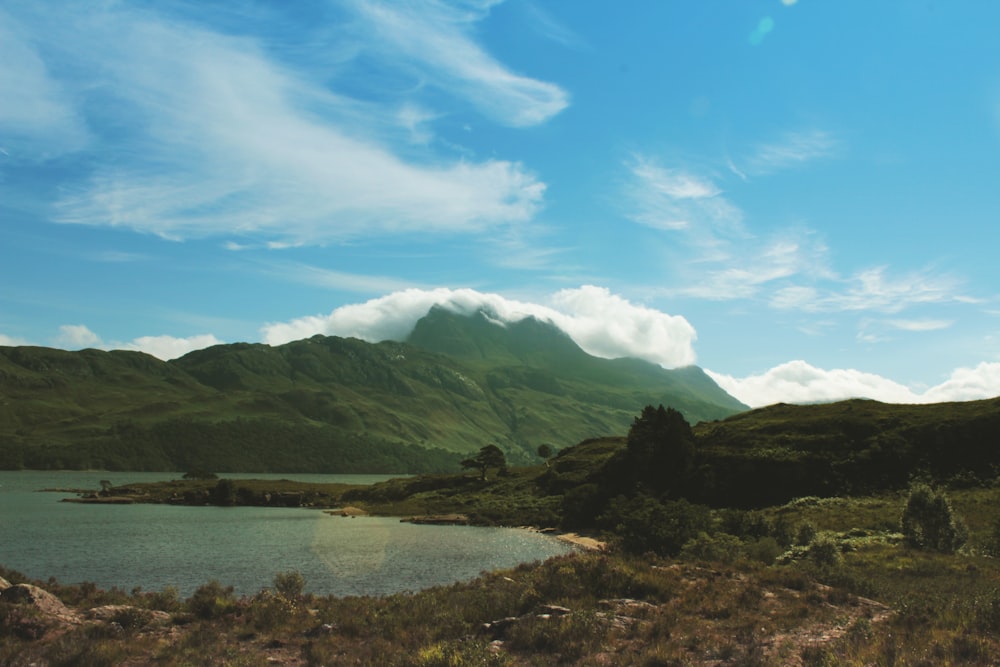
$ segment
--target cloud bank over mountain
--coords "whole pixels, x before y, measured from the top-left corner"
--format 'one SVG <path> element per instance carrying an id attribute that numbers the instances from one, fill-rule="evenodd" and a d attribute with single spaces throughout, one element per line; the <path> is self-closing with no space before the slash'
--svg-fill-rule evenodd
<path id="1" fill-rule="evenodd" d="M 464 315 L 484 311 L 502 325 L 533 317 L 559 327 L 589 354 L 605 358 L 634 357 L 672 368 L 695 364 L 697 332 L 685 317 L 666 313 L 630 301 L 604 287 L 589 285 L 555 292 L 539 303 L 468 289 L 403 289 L 365 302 L 338 307 L 327 315 L 312 315 L 264 325 L 260 330 L 260 341 L 274 346 L 319 334 L 355 338 L 371 342 L 405 340 L 417 322 L 436 305 Z M 983 399 L 1000 395 L 1000 362 L 983 362 L 972 368 L 958 368 L 939 383 L 929 387 L 910 387 L 874 373 L 848 368 L 823 369 L 795 359 L 754 375 L 738 377 L 706 368 L 707 373 L 727 392 L 753 408 L 780 402 L 793 403 L 827 402 L 855 398 L 867 398 L 889 403 L 929 403 Z M 164 335 L 142 336 L 128 342 L 105 341 L 83 324 L 62 326 L 53 343 L 69 349 L 88 347 L 140 350 L 167 361 L 192 351 L 224 342 L 209 333 L 185 337 Z M 28 344 L 20 340 L 0 337 L 0 344 Z"/>
<path id="2" fill-rule="evenodd" d="M 711 371 L 706 372 L 727 392 L 754 408 L 781 402 L 790 403 L 807 403 L 837 401 L 853 398 L 866 398 L 889 403 L 931 403 L 985 399 L 1000 395 L 1000 362 L 983 362 L 972 368 L 960 368 L 953 371 L 948 379 L 921 392 L 881 376 L 854 369 L 819 369 L 799 359 L 779 365 L 760 374 L 739 378 Z"/>
<path id="3" fill-rule="evenodd" d="M 669 368 L 692 365 L 696 360 L 693 344 L 696 337 L 694 327 L 684 318 L 634 304 L 602 287 L 584 286 L 579 288 L 562 290 L 549 297 L 547 305 L 509 299 L 498 294 L 481 293 L 470 289 L 407 289 L 359 304 L 343 306 L 324 316 L 319 315 L 300 318 L 284 323 L 267 324 L 262 330 L 262 341 L 275 345 L 318 334 L 356 337 L 370 342 L 405 339 L 417 321 L 436 305 L 465 315 L 484 309 L 502 323 L 516 322 L 529 316 L 553 323 L 569 335 L 586 351 L 595 356 L 610 358 L 627 356 L 642 358 Z"/>

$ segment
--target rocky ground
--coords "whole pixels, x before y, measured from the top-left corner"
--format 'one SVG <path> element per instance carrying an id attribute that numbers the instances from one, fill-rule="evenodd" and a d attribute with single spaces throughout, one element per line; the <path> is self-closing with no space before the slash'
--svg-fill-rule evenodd
<path id="1" fill-rule="evenodd" d="M 547 664 L 611 665 L 632 664 L 643 655 L 645 664 L 735 665 L 802 665 L 848 635 L 869 632 L 892 615 L 887 607 L 871 600 L 839 593 L 816 583 L 762 583 L 744 573 L 682 563 L 653 568 L 645 576 L 657 576 L 670 591 L 659 599 L 603 598 L 577 607 L 540 601 L 527 613 L 500 617 L 469 627 L 470 633 L 417 650 L 399 645 L 400 655 L 393 657 L 392 637 L 378 637 L 383 652 L 373 657 L 362 647 L 375 640 L 353 625 L 366 626 L 360 620 L 324 622 L 331 612 L 317 608 L 331 603 L 326 598 L 301 599 L 301 608 L 271 592 L 237 602 L 225 621 L 193 618 L 189 612 L 165 612 L 124 603 L 72 607 L 39 585 L 0 580 L 0 648 L 0 665 L 78 664 L 50 657 L 67 653 L 61 644 L 93 641 L 107 660 L 89 658 L 86 663 L 133 666 L 190 664 L 190 654 L 201 652 L 212 664 L 305 666 L 323 664 L 399 664 L 403 665 L 470 664 L 524 665 Z M 512 572 L 480 585 L 491 588 L 499 595 L 536 586 Z M 283 609 L 288 615 L 263 631 L 261 610 Z M 455 653 L 462 644 L 482 646 L 488 662 L 472 661 L 467 649 Z M 720 591 L 732 591 L 733 599 L 722 597 Z M 566 570 L 567 559 L 555 568 Z M 568 638 L 581 631 L 588 636 Z M 662 662 L 648 662 L 658 654 Z M 419 594 L 410 601 L 419 606 Z M 375 622 L 368 631 L 378 633 Z M 746 609 L 729 608 L 734 603 Z"/>

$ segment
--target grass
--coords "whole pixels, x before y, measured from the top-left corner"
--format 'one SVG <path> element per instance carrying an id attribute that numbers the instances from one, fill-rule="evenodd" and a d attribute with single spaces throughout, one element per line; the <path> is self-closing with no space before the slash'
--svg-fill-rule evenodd
<path id="1" fill-rule="evenodd" d="M 608 360 L 589 356 L 554 328 L 536 322 L 504 328 L 485 321 L 438 313 L 439 335 L 424 336 L 420 345 L 319 336 L 278 346 L 238 344 L 214 346 L 165 363 L 137 352 L 86 350 L 73 352 L 37 347 L 0 347 L 0 469 L 61 469 L 174 470 L 407 473 L 454 469 L 460 456 L 495 441 L 515 465 L 535 463 L 538 444 L 547 443 L 558 449 L 594 434 L 621 433 L 644 404 L 667 401 L 684 410 L 692 420 L 720 418 L 745 408 L 697 369 L 668 370 L 633 360 Z M 456 347 L 435 345 L 458 335 L 476 355 L 461 355 Z M 399 454 L 406 446 L 420 450 Z"/>
<path id="2" fill-rule="evenodd" d="M 817 538 L 832 541 L 842 557 L 832 562 L 810 558 L 808 548 L 794 548 L 770 565 L 749 556 L 747 548 L 722 563 L 693 557 L 674 559 L 618 553 L 581 553 L 484 575 L 474 581 L 378 598 L 302 595 L 294 574 L 276 576 L 275 589 L 238 599 L 223 585 L 210 581 L 185 602 L 168 593 L 100 591 L 91 586 L 61 586 L 54 582 L 42 583 L 70 605 L 81 609 L 112 603 L 170 612 L 169 625 L 155 625 L 142 613 L 122 613 L 120 634 L 95 625 L 76 628 L 59 637 L 28 640 L 0 628 L 0 664 L 176 665 L 353 664 L 384 665 L 685 665 L 695 663 L 737 665 L 989 665 L 1000 659 L 1000 562 L 980 551 L 999 512 L 994 489 L 952 490 L 953 507 L 965 516 L 973 537 L 956 555 L 909 549 L 889 527 L 898 518 L 905 500 L 898 493 L 854 499 L 806 499 L 761 511 L 766 518 L 815 524 Z"/>
<path id="3" fill-rule="evenodd" d="M 127 658 L 130 664 L 184 665 L 189 663 L 234 665 L 299 660 L 309 665 L 334 664 L 412 665 L 519 664 L 533 665 L 596 664 L 612 659 L 618 664 L 653 664 L 669 658 L 680 664 L 704 656 L 727 660 L 767 656 L 766 638 L 805 626 L 832 625 L 852 613 L 847 602 L 835 607 L 819 597 L 808 602 L 809 593 L 822 590 L 810 582 L 792 590 L 764 568 L 750 564 L 719 567 L 608 555 L 580 554 L 482 576 L 477 581 L 381 598 L 287 597 L 269 590 L 250 598 L 234 599 L 216 584 L 208 584 L 175 612 L 170 627 L 141 625 L 120 636 L 94 626 L 78 628 L 52 641 L 0 639 L 0 664 L 25 664 L 32 660 L 69 664 L 114 664 Z M 141 596 L 132 602 L 139 606 L 147 600 Z"/>
<path id="4" fill-rule="evenodd" d="M 112 603 L 170 612 L 167 627 L 140 611 L 121 615 L 116 628 L 92 624 L 33 638 L 18 625 L 24 612 L 0 602 L 0 664 L 185 664 L 540 665 L 687 665 L 983 665 L 1000 663 L 1000 561 L 996 558 L 1000 492 L 980 476 L 954 475 L 948 493 L 951 506 L 969 529 L 969 540 L 954 554 L 908 547 L 899 523 L 908 495 L 891 484 L 874 493 L 805 498 L 754 509 L 698 507 L 698 528 L 675 560 L 652 554 L 578 554 L 484 575 L 476 581 L 380 598 L 339 598 L 305 595 L 292 572 L 276 577 L 275 589 L 237 599 L 222 583 L 209 582 L 185 602 L 166 592 L 156 594 L 43 584 L 79 610 Z M 245 501 L 266 497 L 291 497 L 315 506 L 355 504 L 377 514 L 465 514 L 476 522 L 542 526 L 558 524 L 569 499 L 582 498 L 625 445 L 623 438 L 602 438 L 565 450 L 544 465 L 489 471 L 485 482 L 477 474 L 423 475 L 362 487 L 304 485 L 287 482 L 232 481 L 229 496 Z M 869 427 L 903 414 L 870 402 L 850 402 L 830 408 L 807 411 L 808 420 L 792 429 L 822 439 L 831 418 L 862 453 L 878 450 Z M 800 408 L 778 407 L 732 421 L 793 451 L 785 420 Z M 211 496 L 220 481 L 164 483 L 139 489 L 149 499 L 171 495 Z M 941 406 L 937 414 L 972 410 L 972 426 L 956 431 L 970 436 L 993 417 L 992 401 L 969 407 Z M 678 513 L 678 503 L 636 496 L 636 507 Z M 728 421 L 709 425 L 716 443 L 734 425 Z M 663 517 L 651 512 L 621 517 L 620 526 L 647 516 Z M 605 519 L 604 525 L 614 545 L 618 527 Z M 631 506 L 625 496 L 610 505 L 625 511 Z M 750 440 L 748 452 L 766 451 Z M 798 452 L 816 443 L 807 437 Z"/>

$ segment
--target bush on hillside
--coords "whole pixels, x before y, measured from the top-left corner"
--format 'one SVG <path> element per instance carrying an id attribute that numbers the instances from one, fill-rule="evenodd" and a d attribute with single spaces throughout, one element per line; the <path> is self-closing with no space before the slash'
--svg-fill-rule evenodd
<path id="1" fill-rule="evenodd" d="M 707 507 L 690 503 L 686 500 L 662 501 L 643 493 L 631 498 L 617 497 L 610 502 L 607 510 L 598 520 L 599 524 L 613 530 L 619 537 L 622 546 L 626 551 L 639 554 L 651 552 L 667 556 L 676 556 L 685 544 L 702 533 L 711 531 L 711 513 Z"/>
<path id="2" fill-rule="evenodd" d="M 918 484 L 912 488 L 901 518 L 901 530 L 908 545 L 915 548 L 928 549 L 946 553 L 955 553 L 968 540 L 968 531 L 963 520 L 954 513 L 949 500 L 943 492 L 934 490 L 925 484 Z"/>

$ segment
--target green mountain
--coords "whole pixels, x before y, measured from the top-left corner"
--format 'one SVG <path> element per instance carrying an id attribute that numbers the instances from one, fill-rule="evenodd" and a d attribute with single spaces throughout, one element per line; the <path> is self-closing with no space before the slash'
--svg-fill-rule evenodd
<path id="1" fill-rule="evenodd" d="M 407 342 L 368 343 L 355 339 L 319 336 L 278 346 L 242 343 L 210 347 L 166 363 L 139 352 L 86 350 L 74 352 L 35 347 L 0 347 L 0 468 L 102 468 L 144 470 L 411 472 L 454 468 L 461 457 L 491 442 L 500 445 L 512 463 L 533 461 L 539 443 L 561 448 L 588 437 L 624 433 L 643 405 L 665 403 L 682 411 L 691 422 L 721 418 L 746 409 L 696 367 L 671 370 L 633 359 L 606 360 L 589 356 L 556 326 L 531 319 L 503 326 L 483 312 L 464 317 L 436 307 L 418 322 Z"/>

